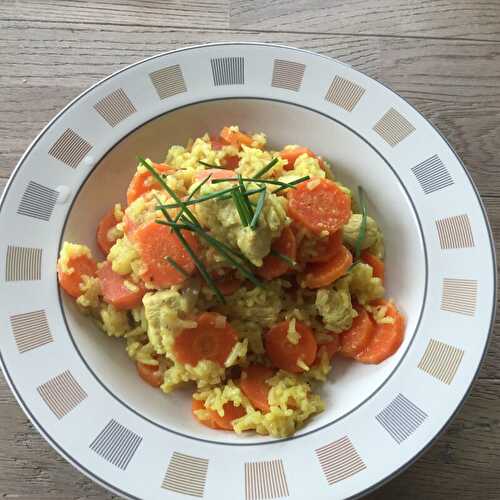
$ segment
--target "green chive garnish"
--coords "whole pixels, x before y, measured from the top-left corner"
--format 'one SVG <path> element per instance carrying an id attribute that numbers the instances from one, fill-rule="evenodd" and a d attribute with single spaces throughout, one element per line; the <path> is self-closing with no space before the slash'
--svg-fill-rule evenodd
<path id="1" fill-rule="evenodd" d="M 294 267 L 296 266 L 296 262 L 287 256 L 273 249 L 271 249 L 270 254 L 282 260 L 288 264 L 292 267 Z"/>
<path id="2" fill-rule="evenodd" d="M 254 230 L 256 229 L 260 215 L 263 209 L 266 197 L 267 192 L 268 191 L 264 190 L 259 194 L 259 197 L 256 205 L 254 214 L 250 224 L 251 229 Z"/>
<path id="3" fill-rule="evenodd" d="M 249 226 L 253 217 L 253 209 L 250 203 L 247 195 L 247 191 L 242 178 L 240 174 L 238 174 L 239 189 L 242 196 L 241 198 L 246 218 L 248 222 Z"/>
<path id="4" fill-rule="evenodd" d="M 174 259 L 169 256 L 167 256 L 166 259 L 171 266 L 175 268 L 174 269 L 186 278 L 190 278 L 190 276 Z"/>
<path id="5" fill-rule="evenodd" d="M 213 165 L 203 161 L 199 160 L 198 159 L 198 163 L 200 163 L 202 165 L 212 169 L 223 168 L 222 166 L 218 165 Z"/>
<path id="6" fill-rule="evenodd" d="M 236 208 L 241 221 L 242 226 L 247 227 L 249 223 L 243 202 L 243 197 L 240 190 L 238 189 L 232 191 L 231 194 L 234 204 Z"/>
<path id="7" fill-rule="evenodd" d="M 175 233 L 181 243 L 192 259 L 207 284 L 213 291 L 220 303 L 225 304 L 225 299 L 212 278 L 206 269 L 203 263 L 192 249 L 182 234 L 181 229 L 175 223 L 166 210 L 162 208 L 162 212 L 165 217 L 168 224 Z M 195 224 L 191 226 L 197 228 L 200 227 Z M 164 221 L 156 221 L 160 223 Z"/>
<path id="8" fill-rule="evenodd" d="M 194 232 L 206 241 L 212 246 L 231 263 L 250 281 L 257 286 L 262 286 L 261 282 L 239 261 L 237 259 L 247 260 L 246 258 L 240 255 L 229 247 L 216 239 L 200 228 L 192 224 L 186 219 L 183 222 L 183 228 Z"/>
<path id="9" fill-rule="evenodd" d="M 255 178 L 259 178 L 260 177 L 266 173 L 278 162 L 279 158 L 278 157 L 274 157 L 270 162 L 257 172 L 254 176 Z"/>
<path id="10" fill-rule="evenodd" d="M 278 188 L 272 191 L 273 195 L 281 191 L 290 187 L 292 187 L 305 181 L 310 179 L 310 177 L 309 176 L 305 176 L 285 184 L 287 184 Z"/>
<path id="11" fill-rule="evenodd" d="M 199 225 L 199 224 L 196 218 L 186 205 L 168 185 L 164 180 L 153 167 L 148 164 L 143 158 L 139 157 L 138 158 L 141 164 L 146 167 L 151 174 L 157 179 L 160 184 L 177 203 L 188 216 L 194 224 Z"/>

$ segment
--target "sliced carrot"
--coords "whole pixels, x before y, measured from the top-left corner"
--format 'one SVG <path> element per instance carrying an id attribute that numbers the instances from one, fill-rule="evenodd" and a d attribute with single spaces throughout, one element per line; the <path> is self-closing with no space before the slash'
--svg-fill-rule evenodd
<path id="1" fill-rule="evenodd" d="M 327 352 L 330 359 L 332 359 L 337 352 L 339 352 L 340 346 L 340 336 L 337 334 L 332 334 L 331 337 L 331 341 L 325 344 L 323 344 L 319 347 L 319 351 L 321 348 L 325 348 Z"/>
<path id="2" fill-rule="evenodd" d="M 388 309 L 386 315 L 394 319 L 394 323 L 381 324 L 375 323 L 375 328 L 373 336 L 366 348 L 355 356 L 355 359 L 363 363 L 372 364 L 376 364 L 380 363 L 395 353 L 403 342 L 404 338 L 405 321 L 404 318 L 393 303 L 388 301 L 379 301 L 377 305 L 385 305 Z"/>
<path id="3" fill-rule="evenodd" d="M 243 370 L 240 382 L 240 387 L 254 407 L 264 412 L 268 412 L 270 408 L 268 401 L 268 395 L 270 386 L 265 382 L 274 375 L 274 371 L 270 368 L 260 365 L 250 365 L 249 367 Z"/>
<path id="4" fill-rule="evenodd" d="M 232 170 L 228 170 L 220 168 L 214 168 L 208 169 L 200 170 L 196 172 L 194 177 L 195 181 L 199 182 L 204 180 L 210 175 L 210 179 L 235 179 L 235 174 Z"/>
<path id="5" fill-rule="evenodd" d="M 285 170 L 291 170 L 294 168 L 295 162 L 300 155 L 306 154 L 311 157 L 316 157 L 316 155 L 306 147 L 300 147 L 300 146 L 296 148 L 284 150 L 278 153 L 280 157 L 288 162 L 284 167 Z"/>
<path id="6" fill-rule="evenodd" d="M 238 155 L 233 155 L 231 156 L 227 156 L 223 158 L 222 162 L 225 167 L 230 170 L 234 170 L 239 167 L 239 161 L 240 159 Z"/>
<path id="7" fill-rule="evenodd" d="M 222 366 L 239 338 L 236 332 L 227 322 L 221 324 L 220 320 L 225 321 L 219 314 L 212 312 L 204 312 L 197 319 L 197 324 L 196 328 L 184 329 L 175 339 L 173 350 L 176 358 L 179 362 L 196 366 L 199 361 L 204 360 L 214 361 Z"/>
<path id="8" fill-rule="evenodd" d="M 158 224 L 153 220 L 146 222 L 136 229 L 134 233 L 134 239 L 145 268 L 141 276 L 145 281 L 149 281 L 158 287 L 162 288 L 182 283 L 187 278 L 168 262 L 167 257 L 171 258 L 180 267 L 189 275 L 193 273 L 195 269 L 195 264 L 177 236 L 169 227 Z M 187 242 L 194 252 L 199 252 L 199 245 L 198 241 L 192 233 L 184 230 L 182 234 Z"/>
<path id="9" fill-rule="evenodd" d="M 289 201 L 288 208 L 289 215 L 297 222 L 316 234 L 322 234 L 323 232 L 332 233 L 341 229 L 343 225 L 347 223 L 351 215 L 351 198 L 332 181 L 325 179 L 316 178 L 300 184 L 294 189 L 288 190 L 287 196 Z"/>
<path id="10" fill-rule="evenodd" d="M 129 280 L 130 284 L 127 288 L 127 277 L 119 274 L 113 271 L 111 262 L 106 261 L 97 269 L 97 276 L 99 280 L 104 301 L 113 305 L 116 309 L 123 310 L 128 310 L 140 305 L 143 297 L 146 291 L 142 283 L 138 285 Z"/>
<path id="11" fill-rule="evenodd" d="M 68 273 L 62 272 L 59 266 L 57 270 L 59 283 L 66 293 L 75 298 L 78 298 L 82 292 L 80 286 L 83 281 L 83 276 L 87 276 L 91 277 L 95 276 L 97 269 L 97 264 L 93 259 L 85 255 L 81 255 L 74 258 L 70 258 L 68 262 L 68 267 L 72 268 L 74 272 Z"/>
<path id="12" fill-rule="evenodd" d="M 359 306 L 354 306 L 359 315 L 355 318 L 354 318 L 350 329 L 340 333 L 340 352 L 344 357 L 354 358 L 359 353 L 366 349 L 372 338 L 375 330 L 375 325 L 373 320 L 364 308 Z"/>
<path id="13" fill-rule="evenodd" d="M 163 382 L 163 378 L 159 369 L 158 365 L 148 365 L 140 362 L 136 362 L 136 368 L 140 377 L 146 382 L 150 385 L 154 387 L 159 387 Z"/>
<path id="14" fill-rule="evenodd" d="M 264 279 L 269 280 L 276 278 L 284 274 L 290 270 L 290 264 L 283 259 L 275 255 L 269 254 L 264 258 L 262 266 L 257 269 L 257 274 Z M 296 260 L 297 250 L 296 238 L 294 233 L 290 227 L 285 227 L 280 236 L 272 243 L 272 250 L 294 261 Z"/>
<path id="15" fill-rule="evenodd" d="M 215 420 L 215 416 L 217 415 L 217 412 L 205 408 L 203 401 L 192 398 L 192 412 L 194 417 L 202 424 L 212 429 L 220 429 Z M 209 418 L 202 419 L 194 412 L 198 410 L 203 410 Z"/>
<path id="16" fill-rule="evenodd" d="M 250 146 L 252 144 L 253 140 L 249 135 L 244 133 L 240 131 L 233 131 L 228 127 L 224 127 L 220 133 L 220 137 L 225 141 L 230 144 L 240 147 L 242 145 Z"/>
<path id="17" fill-rule="evenodd" d="M 327 237 L 319 240 L 314 249 L 314 255 L 308 255 L 305 261 L 310 263 L 325 262 L 331 260 L 341 249 L 343 237 L 343 230 L 338 230 Z"/>
<path id="18" fill-rule="evenodd" d="M 305 287 L 314 289 L 328 286 L 346 273 L 352 264 L 353 260 L 350 251 L 346 247 L 342 245 L 339 252 L 331 259 L 327 262 L 314 263 L 306 266 L 301 283 Z"/>
<path id="19" fill-rule="evenodd" d="M 214 280 L 217 287 L 221 293 L 225 296 L 231 295 L 237 291 L 243 285 L 243 281 L 237 278 L 232 275 L 227 275 L 220 278 L 215 277 Z"/>
<path id="20" fill-rule="evenodd" d="M 361 260 L 372 267 L 373 271 L 373 276 L 377 277 L 384 281 L 385 271 L 385 266 L 383 261 L 376 256 L 372 254 L 365 250 L 361 254 Z"/>
<path id="21" fill-rule="evenodd" d="M 225 146 L 229 145 L 230 144 L 220 137 L 214 136 L 216 135 L 211 135 L 210 137 L 211 145 L 213 150 L 220 150 Z"/>
<path id="22" fill-rule="evenodd" d="M 127 190 L 127 203 L 130 204 L 136 199 L 152 189 L 160 189 L 160 185 L 157 180 L 153 178 L 152 174 L 148 171 L 141 172 L 137 171 L 134 175 Z M 167 165 L 155 163 L 153 161 L 153 167 L 158 173 L 163 174 L 171 173 L 173 169 Z"/>
<path id="23" fill-rule="evenodd" d="M 118 221 L 116 220 L 114 212 L 114 207 L 106 213 L 100 221 L 98 225 L 96 233 L 96 237 L 97 243 L 104 255 L 108 255 L 109 251 L 116 241 L 116 239 L 110 240 L 108 236 L 110 230 L 117 225 Z"/>
<path id="24" fill-rule="evenodd" d="M 317 343 L 312 332 L 305 324 L 295 321 L 295 327 L 300 336 L 298 343 L 293 345 L 287 338 L 290 321 L 284 321 L 275 325 L 269 330 L 265 336 L 265 345 L 266 351 L 273 364 L 279 368 L 294 373 L 299 373 L 305 371 L 297 364 L 300 359 L 307 365 L 311 366 L 315 360 L 317 349 Z"/>
<path id="25" fill-rule="evenodd" d="M 241 406 L 235 406 L 231 401 L 223 405 L 224 416 L 220 416 L 218 412 L 215 411 L 214 420 L 218 428 L 226 430 L 234 430 L 232 425 L 232 421 L 245 415 L 246 413 L 245 409 Z"/>

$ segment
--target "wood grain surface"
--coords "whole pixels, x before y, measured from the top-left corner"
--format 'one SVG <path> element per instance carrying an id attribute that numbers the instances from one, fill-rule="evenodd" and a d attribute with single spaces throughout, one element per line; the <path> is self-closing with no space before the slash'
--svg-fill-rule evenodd
<path id="1" fill-rule="evenodd" d="M 463 159 L 483 197 L 497 242 L 500 234 L 500 0 L 359 0 L 326 2 L 319 0 L 181 0 L 167 1 L 117 0 L 107 1 L 47 0 L 2 0 L 0 6 L 0 193 L 21 154 L 42 128 L 64 105 L 93 83 L 125 65 L 160 52 L 200 43 L 235 40 L 275 42 L 304 48 L 337 58 L 380 80 L 405 97 L 444 134 Z M 481 374 L 462 410 L 446 432 L 412 467 L 371 495 L 372 499 L 500 499 L 500 339 L 494 334 Z M 71 500 L 116 498 L 82 475 L 52 450 L 27 420 L 0 375 L 0 498 Z M 495 324 L 495 333 L 500 331 L 500 317 Z"/>

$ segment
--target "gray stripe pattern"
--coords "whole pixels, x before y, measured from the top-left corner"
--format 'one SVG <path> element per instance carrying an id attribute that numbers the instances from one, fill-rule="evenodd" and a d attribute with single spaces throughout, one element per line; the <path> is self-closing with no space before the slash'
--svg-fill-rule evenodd
<path id="1" fill-rule="evenodd" d="M 49 150 L 50 155 L 72 168 L 76 168 L 92 148 L 92 145 L 71 129 L 67 129 L 57 140 Z"/>
<path id="2" fill-rule="evenodd" d="M 7 251 L 6 260 L 5 281 L 33 281 L 42 279 L 41 278 L 42 249 L 25 247 L 8 246 Z"/>
<path id="3" fill-rule="evenodd" d="M 336 75 L 333 80 L 325 96 L 325 100 L 334 104 L 344 109 L 349 112 L 353 111 L 353 110 L 365 93 L 365 89 L 357 84 L 340 76 Z"/>
<path id="4" fill-rule="evenodd" d="M 273 87 L 280 88 L 297 92 L 300 90 L 305 70 L 305 65 L 297 62 L 276 59 L 274 62 L 272 80 L 271 84 Z"/>
<path id="5" fill-rule="evenodd" d="M 374 417 L 399 445 L 418 429 L 417 428 L 424 422 L 428 415 L 419 408 L 402 394 L 398 394 L 398 396 L 384 409 Z"/>
<path id="6" fill-rule="evenodd" d="M 437 340 L 431 339 L 425 351 L 423 356 L 418 365 L 418 368 L 444 383 L 450 385 L 459 367 L 464 355 L 464 351 L 458 348 Z"/>
<path id="7" fill-rule="evenodd" d="M 95 109 L 110 126 L 114 127 L 137 111 L 135 107 L 122 88 L 116 90 L 96 103 L 94 106 Z"/>
<path id="8" fill-rule="evenodd" d="M 245 83 L 244 72 L 244 57 L 225 57 L 219 58 L 211 59 L 211 64 L 214 86 L 230 85 L 242 85 Z"/>
<path id="9" fill-rule="evenodd" d="M 30 181 L 22 196 L 17 212 L 18 214 L 45 221 L 49 221 L 58 197 L 58 192 L 45 186 L 33 181 Z"/>
<path id="10" fill-rule="evenodd" d="M 90 445 L 90 449 L 107 461 L 122 470 L 126 469 L 142 441 L 142 437 L 112 419 L 98 435 Z"/>
<path id="11" fill-rule="evenodd" d="M 62 418 L 79 405 L 83 401 L 87 398 L 87 394 L 75 379 L 68 369 L 66 371 L 54 377 L 37 388 L 38 393 L 49 408 L 58 419 Z"/>
<path id="12" fill-rule="evenodd" d="M 374 126 L 373 129 L 379 136 L 391 146 L 393 147 L 397 145 L 403 140 L 413 133 L 415 130 L 414 126 L 403 116 L 393 108 L 390 108 Z"/>
<path id="13" fill-rule="evenodd" d="M 192 456 L 177 452 L 173 452 L 164 478 L 161 487 L 172 492 L 203 498 L 206 481 L 209 461 L 206 459 Z"/>
<path id="14" fill-rule="evenodd" d="M 149 74 L 152 83 L 160 99 L 164 99 L 187 91 L 187 90 L 181 67 L 178 64 L 157 70 Z"/>
<path id="15" fill-rule="evenodd" d="M 441 190 L 454 184 L 454 182 L 450 174 L 442 161 L 437 154 L 436 154 L 411 168 L 425 195 Z"/>
<path id="16" fill-rule="evenodd" d="M 478 283 L 476 280 L 465 279 L 443 278 L 443 288 L 441 306 L 441 310 L 469 316 L 474 316 L 476 310 Z"/>
<path id="17" fill-rule="evenodd" d="M 316 454 L 328 484 L 332 485 L 350 477 L 366 469 L 366 466 L 347 436 L 345 436 L 316 450 Z"/>
<path id="18" fill-rule="evenodd" d="M 37 348 L 52 342 L 53 338 L 49 326 L 45 311 L 40 310 L 11 316 L 10 321 L 12 330 L 16 344 L 19 353 L 23 353 Z"/>

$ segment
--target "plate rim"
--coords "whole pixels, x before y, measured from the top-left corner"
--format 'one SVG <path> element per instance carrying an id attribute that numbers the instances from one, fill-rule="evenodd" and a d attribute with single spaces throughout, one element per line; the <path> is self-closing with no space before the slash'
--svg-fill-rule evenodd
<path id="1" fill-rule="evenodd" d="M 438 438 L 442 436 L 464 405 L 478 379 L 479 374 L 492 341 L 497 309 L 497 292 L 498 280 L 497 259 L 493 233 L 486 209 L 478 189 L 464 163 L 448 140 L 439 129 L 406 99 L 388 85 L 335 58 L 309 50 L 281 44 L 260 42 L 229 41 L 191 45 L 155 54 L 123 67 L 96 82 L 79 94 L 50 119 L 25 150 L 11 173 L 0 198 L 0 211 L 15 178 L 30 152 L 46 133 L 63 114 L 77 102 L 96 88 L 117 75 L 143 63 L 168 55 L 185 51 L 209 47 L 226 46 L 259 46 L 271 48 L 280 48 L 303 53 L 341 64 L 348 67 L 353 71 L 384 87 L 403 101 L 428 124 L 438 134 L 455 158 L 465 174 L 474 193 L 480 209 L 488 237 L 493 268 L 492 285 L 493 289 L 491 311 L 488 332 L 481 356 L 474 374 L 461 399 L 442 427 L 429 441 L 424 447 L 409 460 L 384 478 L 349 498 L 360 498 L 373 491 L 395 478 L 413 464 L 434 445 Z M 77 469 L 95 482 L 111 491 L 132 499 L 138 499 L 130 493 L 125 492 L 96 476 L 82 465 L 57 444 L 36 419 L 22 399 L 6 367 L 3 356 L 0 350 L 0 366 L 11 391 L 22 410 L 38 431 L 51 446 L 56 451 Z"/>

